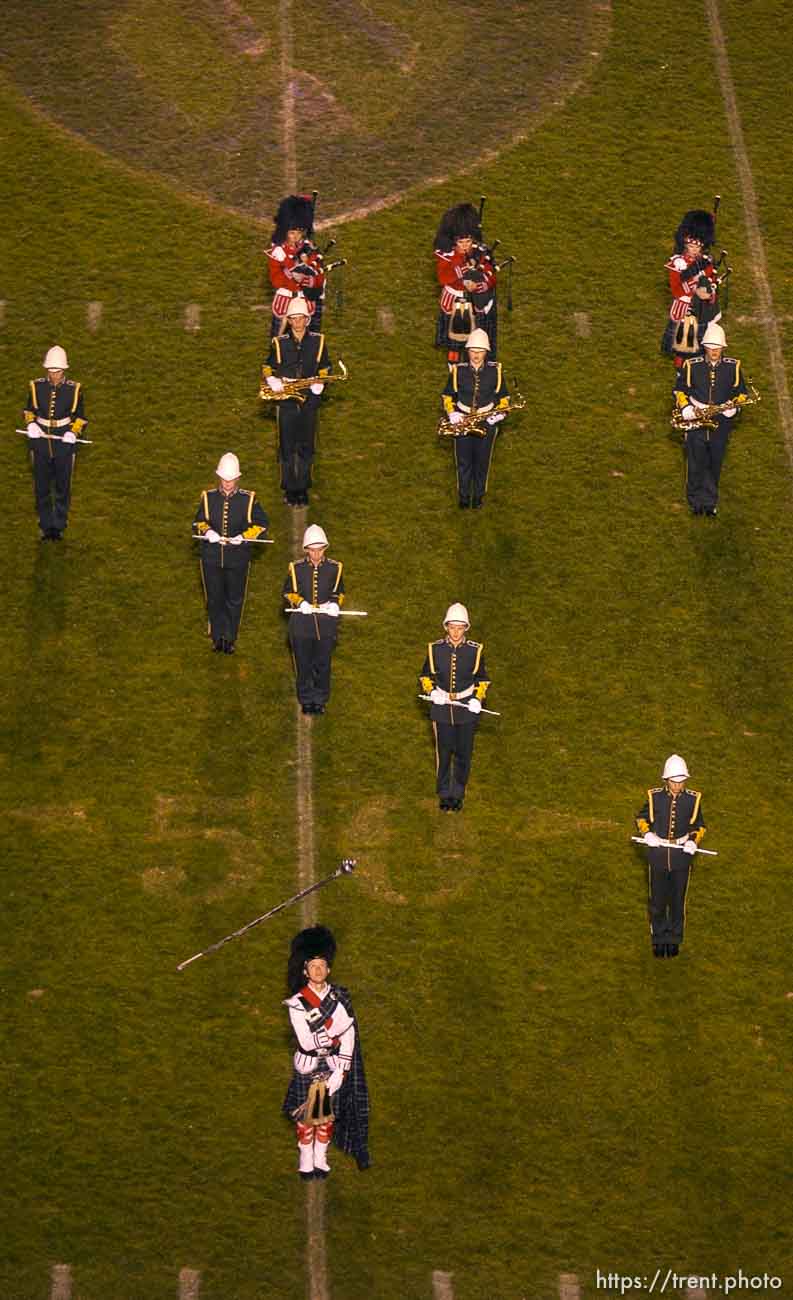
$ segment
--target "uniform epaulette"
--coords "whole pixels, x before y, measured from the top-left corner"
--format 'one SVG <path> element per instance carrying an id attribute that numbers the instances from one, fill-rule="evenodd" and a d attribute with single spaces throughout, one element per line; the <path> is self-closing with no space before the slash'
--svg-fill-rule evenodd
<path id="1" fill-rule="evenodd" d="M 478 647 L 483 643 L 481 643 L 472 639 L 466 638 L 466 644 Z"/>
<path id="2" fill-rule="evenodd" d="M 652 789 L 648 790 L 648 794 L 660 793 L 664 792 L 665 787 L 653 787 Z"/>
<path id="3" fill-rule="evenodd" d="M 684 792 L 688 794 L 696 797 L 701 798 L 701 792 L 686 787 Z"/>
<path id="4" fill-rule="evenodd" d="M 445 644 L 446 638 L 440 638 L 436 640 L 431 643 L 433 645 L 440 645 Z"/>

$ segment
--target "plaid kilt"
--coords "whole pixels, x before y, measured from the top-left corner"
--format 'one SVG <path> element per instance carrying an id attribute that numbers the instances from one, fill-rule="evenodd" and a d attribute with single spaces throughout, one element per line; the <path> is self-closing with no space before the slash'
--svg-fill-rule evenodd
<path id="1" fill-rule="evenodd" d="M 371 1163 L 368 1148 L 369 1097 L 360 1042 L 358 1024 L 355 1020 L 356 1040 L 350 1069 L 343 1084 L 330 1100 L 335 1120 L 333 1143 L 343 1151 L 354 1156 L 360 1169 L 368 1168 Z M 317 1071 L 303 1074 L 294 1069 L 282 1106 L 282 1113 L 294 1123 L 294 1111 L 306 1102 L 312 1079 L 316 1073 L 328 1073 L 333 1067 L 335 1059 L 330 1056 L 324 1069 L 318 1065 Z M 340 986 L 334 986 L 340 1001 L 351 1017 L 355 1018 L 348 990 Z"/>
<path id="2" fill-rule="evenodd" d="M 474 326 L 485 330 L 491 345 L 491 349 L 488 355 L 488 360 L 495 360 L 497 349 L 497 305 L 495 301 L 490 311 L 486 314 L 474 311 Z M 460 342 L 449 339 L 449 327 L 452 317 L 439 310 L 436 326 L 435 346 L 447 350 L 464 350 L 464 344 Z"/>

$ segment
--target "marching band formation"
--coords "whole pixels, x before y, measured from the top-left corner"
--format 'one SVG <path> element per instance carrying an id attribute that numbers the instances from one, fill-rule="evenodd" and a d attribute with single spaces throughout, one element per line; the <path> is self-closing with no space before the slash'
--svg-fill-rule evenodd
<path id="1" fill-rule="evenodd" d="M 479 511 L 484 505 L 496 439 L 507 414 L 526 405 L 519 395 L 510 396 L 498 356 L 498 273 L 511 270 L 514 257 L 498 263 L 482 236 L 483 198 L 478 208 L 461 203 L 442 215 L 435 240 L 434 261 L 440 292 L 435 341 L 448 363 L 437 435 L 453 440 L 459 508 Z M 672 423 L 684 438 L 687 503 L 693 515 L 718 516 L 720 476 L 731 430 L 740 408 L 760 400 L 737 359 L 725 355 L 726 339 L 721 322 L 730 267 L 718 275 L 726 252 L 715 263 L 710 252 L 715 239 L 718 197 L 713 211 L 691 210 L 682 217 L 666 267 L 672 301 L 660 348 L 675 364 Z M 280 204 L 266 257 L 272 291 L 270 348 L 261 370 L 260 399 L 276 409 L 281 489 L 285 503 L 298 509 L 309 504 L 319 411 L 327 385 L 348 378 L 342 360 L 335 372 L 321 324 L 328 274 L 345 260 L 327 264 L 313 237 L 316 192 L 311 196 L 289 195 Z M 368 1098 L 356 1022 L 348 990 L 328 982 L 337 945 L 329 930 L 317 925 L 296 935 L 289 959 L 287 1008 L 298 1045 L 284 1111 L 296 1124 L 301 1178 L 327 1177 L 330 1138 L 366 1169 Z M 436 792 L 442 813 L 459 812 L 463 807 L 479 719 L 490 684 L 482 644 L 467 637 L 471 622 L 465 605 L 451 603 L 443 619 L 444 636 L 429 643 L 419 678 L 422 699 L 428 700 L 436 751 Z M 269 519 L 253 491 L 241 487 L 238 456 L 226 451 L 216 467 L 217 486 L 203 492 L 193 519 L 212 647 L 217 654 L 234 654 L 245 602 L 253 546 L 268 544 Z M 662 786 L 651 789 L 637 819 L 638 839 L 648 850 L 650 933 L 655 957 L 676 957 L 682 940 L 690 867 L 705 832 L 700 794 L 687 788 L 688 766 L 678 754 L 665 762 Z M 344 610 L 343 564 L 327 556 L 328 538 L 320 525 L 310 524 L 303 534 L 303 558 L 290 563 L 282 591 L 298 701 L 304 715 L 323 715 L 330 697 L 331 663 L 340 616 L 365 613 Z M 24 413 L 42 541 L 60 542 L 67 526 L 75 452 L 87 425 L 81 384 L 65 376 L 70 364 L 63 347 L 53 346 L 44 357 L 45 376 L 31 381 Z"/>

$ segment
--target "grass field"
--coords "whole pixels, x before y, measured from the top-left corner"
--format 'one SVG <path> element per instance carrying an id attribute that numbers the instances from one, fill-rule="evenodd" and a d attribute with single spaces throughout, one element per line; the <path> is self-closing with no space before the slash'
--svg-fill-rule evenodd
<path id="1" fill-rule="evenodd" d="M 324 1194 L 329 1292 L 337 1300 L 418 1300 L 433 1296 L 433 1271 L 453 1275 L 453 1300 L 552 1300 L 562 1274 L 576 1274 L 585 1300 L 619 1292 L 596 1285 L 596 1270 L 652 1278 L 656 1271 L 781 1276 L 771 1295 L 793 1296 L 790 1242 L 791 981 L 787 838 L 791 783 L 791 468 L 754 276 L 760 250 L 749 233 L 703 4 L 598 6 L 486 5 L 481 61 L 453 120 L 432 108 L 454 82 L 455 64 L 432 56 L 452 7 L 329 4 L 313 70 L 360 126 L 360 137 L 314 106 L 323 143 L 315 168 L 299 129 L 298 176 L 332 215 L 405 188 L 401 203 L 333 230 L 348 261 L 342 311 L 331 297 L 326 334 L 352 375 L 326 402 L 310 520 L 323 524 L 344 567 L 350 604 L 371 616 L 342 629 L 329 714 L 312 726 L 315 876 L 356 855 L 360 872 L 320 894 L 319 915 L 340 940 L 336 976 L 354 991 L 371 1088 L 373 1169 L 362 1176 L 339 1154 Z M 265 334 L 261 222 L 283 190 L 275 79 L 245 169 L 232 173 L 230 143 L 203 147 L 276 60 L 273 5 L 153 6 L 73 5 L 10 6 L 0 95 L 6 219 L 0 228 L 7 486 L 2 784 L 6 832 L 3 965 L 5 1166 L 0 1297 L 47 1298 L 52 1264 L 72 1265 L 75 1300 L 166 1300 L 184 1266 L 201 1272 L 200 1300 L 299 1300 L 310 1293 L 305 1200 L 281 1107 L 291 1049 L 280 1003 L 293 911 L 177 976 L 176 963 L 297 890 L 297 721 L 278 592 L 292 552 L 292 514 L 279 502 L 273 428 L 256 401 Z M 450 451 L 433 436 L 444 362 L 431 348 L 436 298 L 429 251 L 440 211 L 487 193 L 486 231 L 519 257 L 514 313 L 505 321 L 500 352 L 530 404 L 499 439 L 486 510 L 468 518 L 456 511 Z M 681 212 L 723 194 L 719 236 L 735 266 L 726 333 L 764 397 L 732 437 L 718 522 L 688 517 L 680 449 L 668 433 L 670 365 L 657 354 L 667 306 L 662 265 Z M 777 0 L 719 2 L 790 384 L 793 291 L 789 222 L 790 20 Z M 646 933 L 644 864 L 628 837 L 645 791 L 673 750 L 686 755 L 718 856 L 693 872 L 686 943 L 677 962 L 654 963 Z M 210 655 L 188 523 L 220 453 L 230 448 L 267 508 L 275 544 L 255 560 L 237 657 Z M 467 602 L 494 681 L 488 702 L 504 716 L 482 720 L 464 814 L 441 819 L 433 793 L 433 744 L 415 678 L 449 601 Z M 67 542 L 39 545 L 19 421 L 26 385 L 51 342 L 63 342 L 85 391 L 93 446 L 80 453 Z M 509 103 L 503 127 L 473 131 L 476 150 L 503 145 L 501 156 L 466 173 L 469 107 Z M 103 45 L 146 70 L 147 95 L 102 70 L 89 35 L 100 14 Z M 58 41 L 77 70 L 54 89 Z M 200 304 L 200 330 L 184 330 L 186 304 Z M 475 7 L 464 6 L 465 35 L 476 44 Z M 575 85 L 556 107 L 541 87 Z M 102 302 L 100 327 L 87 326 L 87 303 Z M 300 65 L 313 8 L 292 51 Z M 586 54 L 597 21 L 600 54 Z"/>

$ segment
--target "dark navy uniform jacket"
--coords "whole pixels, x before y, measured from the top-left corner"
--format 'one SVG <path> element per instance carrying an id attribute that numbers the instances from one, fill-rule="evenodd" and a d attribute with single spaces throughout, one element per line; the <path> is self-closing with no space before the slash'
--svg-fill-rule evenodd
<path id="1" fill-rule="evenodd" d="M 285 379 L 307 378 L 318 376 L 320 380 L 331 372 L 332 364 L 328 356 L 324 334 L 307 331 L 299 343 L 290 332 L 272 338 L 270 352 L 262 368 L 262 376 L 265 380 L 270 375 Z M 305 406 L 317 405 L 320 398 L 304 389 Z"/>
<path id="2" fill-rule="evenodd" d="M 282 589 L 286 603 L 296 609 L 303 599 L 313 606 L 333 601 L 342 606 L 344 599 L 343 563 L 323 556 L 317 567 L 307 558 L 291 563 Z M 308 638 L 336 641 L 339 620 L 328 614 L 307 614 L 295 613 L 289 616 L 289 640 Z"/>
<path id="3" fill-rule="evenodd" d="M 238 488 L 227 497 L 218 489 L 208 490 L 203 493 L 194 518 L 194 525 L 198 533 L 202 534 L 212 529 L 222 537 L 233 537 L 240 534 L 247 539 L 255 539 L 266 531 L 269 522 L 268 517 L 255 498 L 255 493 Z M 226 568 L 243 568 L 250 562 L 252 548 L 244 544 L 235 546 L 205 542 L 201 546 L 201 559 L 205 564 Z"/>
<path id="4" fill-rule="evenodd" d="M 705 833 L 700 793 L 686 788 L 677 795 L 672 795 L 665 786 L 648 790 L 647 800 L 635 819 L 640 834 L 652 831 L 665 840 L 683 840 L 691 837 L 699 844 Z M 648 859 L 653 866 L 665 866 L 669 869 L 681 869 L 691 865 L 691 858 L 681 848 L 671 849 L 661 847 L 653 848 L 648 846 Z"/>
<path id="5" fill-rule="evenodd" d="M 508 390 L 504 381 L 501 363 L 486 360 L 479 370 L 466 363 L 451 366 L 446 387 L 443 393 L 443 404 L 447 414 L 456 409 L 466 413 L 475 410 L 495 410 L 503 408 L 508 404 Z"/>
<path id="6" fill-rule="evenodd" d="M 693 399 L 702 404 L 718 405 L 734 400 L 739 406 L 742 398 L 748 395 L 740 360 L 724 356 L 714 366 L 703 356 L 686 360 L 678 372 L 676 387 L 676 399 L 678 406 L 683 407 Z"/>
<path id="7" fill-rule="evenodd" d="M 428 644 L 427 654 L 420 676 L 420 683 L 424 693 L 429 694 L 434 686 L 444 690 L 454 698 L 462 698 L 467 701 L 472 695 L 483 702 L 490 684 L 485 665 L 482 644 L 465 638 L 456 648 L 447 637 Z M 478 723 L 478 717 L 467 710 L 453 705 L 431 705 L 431 721 L 457 725 L 468 725 Z"/>
<path id="8" fill-rule="evenodd" d="M 87 423 L 84 415 L 82 385 L 72 379 L 64 379 L 59 385 L 53 385 L 47 377 L 30 380 L 27 406 L 24 412 L 25 423 L 29 424 L 35 420 L 45 433 L 50 432 L 61 437 L 65 432 L 70 431 L 81 437 Z"/>

